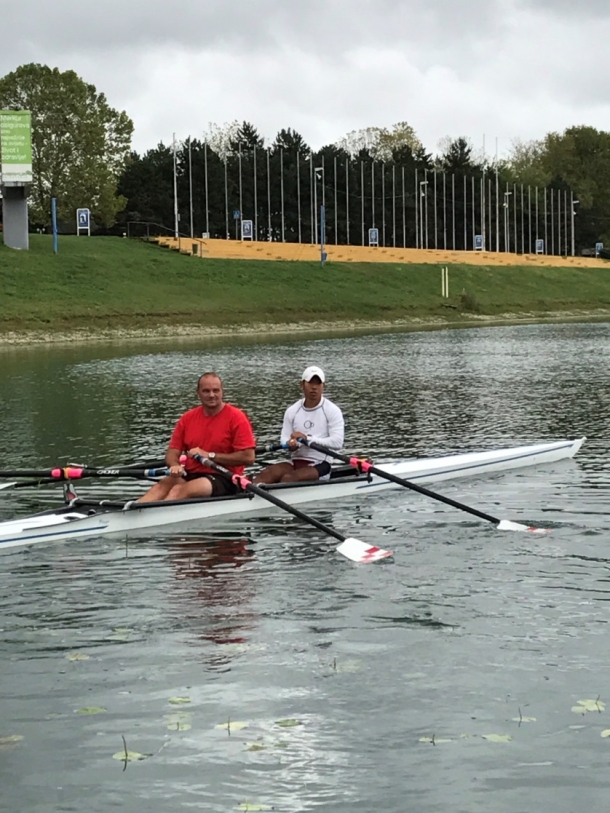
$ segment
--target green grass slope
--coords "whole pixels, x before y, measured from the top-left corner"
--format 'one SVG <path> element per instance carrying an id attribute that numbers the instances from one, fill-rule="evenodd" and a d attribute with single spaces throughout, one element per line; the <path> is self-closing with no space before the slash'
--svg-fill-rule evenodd
<path id="1" fill-rule="evenodd" d="M 59 254 L 53 254 L 51 236 L 32 235 L 30 251 L 18 252 L 0 245 L 0 330 L 136 327 L 158 324 L 198 323 L 218 326 L 334 320 L 392 320 L 433 317 L 458 318 L 477 312 L 490 315 L 521 312 L 584 311 L 610 307 L 610 270 L 518 267 L 452 266 L 449 271 L 450 299 L 441 299 L 441 266 L 358 263 L 327 263 L 323 269 L 318 263 L 214 260 L 190 257 L 141 242 L 118 238 L 59 237 Z"/>

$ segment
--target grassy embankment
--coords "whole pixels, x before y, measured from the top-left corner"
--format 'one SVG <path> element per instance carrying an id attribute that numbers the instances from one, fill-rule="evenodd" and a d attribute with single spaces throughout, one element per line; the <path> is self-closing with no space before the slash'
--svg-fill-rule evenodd
<path id="1" fill-rule="evenodd" d="M 315 262 L 250 261 L 194 258 L 135 241 L 118 238 L 60 237 L 59 254 L 53 255 L 51 237 L 33 235 L 29 252 L 17 252 L 0 245 L 0 332 L 38 330 L 63 332 L 76 328 L 104 329 L 149 328 L 160 325 L 191 324 L 220 327 L 306 322 L 444 320 L 453 322 L 466 321 L 477 315 L 531 314 L 541 316 L 561 312 L 585 313 L 610 308 L 610 269 L 541 267 L 452 265 L 449 270 L 450 298 L 442 300 L 440 267 L 432 264 L 354 263 L 328 263 L 323 269 Z"/>

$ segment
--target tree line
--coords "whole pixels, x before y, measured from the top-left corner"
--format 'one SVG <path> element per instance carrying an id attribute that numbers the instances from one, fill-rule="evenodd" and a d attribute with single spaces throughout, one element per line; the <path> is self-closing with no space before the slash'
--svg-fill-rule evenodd
<path id="1" fill-rule="evenodd" d="M 271 142 L 251 122 L 211 125 L 203 137 L 158 145 L 140 154 L 129 149 L 134 126 L 126 113 L 111 109 L 104 95 L 73 73 L 38 65 L 25 65 L 0 79 L 0 109 L 28 109 L 32 112 L 34 182 L 31 189 L 30 212 L 32 227 L 48 227 L 51 197 L 57 198 L 60 220 L 73 224 L 75 208 L 87 206 L 101 232 L 139 234 L 152 230 L 226 239 L 241 238 L 242 221 L 250 222 L 252 239 L 308 243 L 367 244 L 373 236 L 381 246 L 503 250 L 531 253 L 542 240 L 544 253 L 566 254 L 610 242 L 610 133 L 579 125 L 536 141 L 514 143 L 508 156 L 499 160 L 476 149 L 467 137 L 445 138 L 434 155 L 425 148 L 410 125 L 402 121 L 391 128 L 372 127 L 350 133 L 338 142 L 314 151 L 297 131 L 282 128 Z"/>

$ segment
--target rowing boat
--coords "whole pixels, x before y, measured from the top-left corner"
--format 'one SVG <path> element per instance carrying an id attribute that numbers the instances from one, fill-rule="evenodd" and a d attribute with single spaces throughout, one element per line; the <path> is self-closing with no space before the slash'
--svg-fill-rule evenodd
<path id="1" fill-rule="evenodd" d="M 22 518 L 0 522 L 0 551 L 45 542 L 109 535 L 130 535 L 146 529 L 183 525 L 229 515 L 278 510 L 258 496 L 243 492 L 233 496 L 144 503 L 133 501 L 94 500 L 76 496 L 60 507 Z M 378 468 L 413 482 L 423 484 L 458 478 L 478 476 L 530 466 L 550 463 L 575 456 L 584 441 L 582 438 L 519 447 L 430 458 L 408 459 L 379 464 Z M 397 486 L 375 475 L 361 474 L 352 466 L 337 466 L 328 481 L 319 482 L 265 486 L 267 490 L 291 505 L 355 496 L 368 496 Z"/>

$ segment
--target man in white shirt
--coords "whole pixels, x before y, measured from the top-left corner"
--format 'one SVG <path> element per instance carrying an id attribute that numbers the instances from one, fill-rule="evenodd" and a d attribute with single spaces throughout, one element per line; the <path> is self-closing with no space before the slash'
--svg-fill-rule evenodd
<path id="1" fill-rule="evenodd" d="M 344 419 L 339 407 L 324 397 L 325 375 L 322 369 L 316 366 L 309 366 L 304 370 L 300 386 L 304 397 L 289 407 L 285 412 L 280 442 L 287 443 L 291 453 L 290 461 L 273 464 L 262 470 L 254 479 L 254 483 L 261 484 L 309 481 L 328 478 L 330 473 L 330 459 L 322 453 L 298 442 L 298 438 L 306 438 L 324 446 L 337 450 L 342 449 L 344 438 Z"/>

